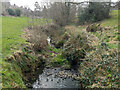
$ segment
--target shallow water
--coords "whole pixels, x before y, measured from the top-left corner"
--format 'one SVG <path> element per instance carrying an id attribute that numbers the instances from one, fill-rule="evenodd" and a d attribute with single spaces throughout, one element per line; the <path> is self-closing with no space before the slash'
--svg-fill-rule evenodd
<path id="1" fill-rule="evenodd" d="M 63 70 L 59 69 L 61 68 L 48 69 L 45 68 L 43 71 L 44 72 L 40 75 L 39 76 L 39 77 L 33 85 L 33 88 L 79 88 L 80 84 L 79 86 L 79 81 L 75 80 L 71 77 L 64 77 L 60 76 L 62 77 L 58 76 L 58 73 Z M 71 72 L 70 70 L 69 72 Z"/>

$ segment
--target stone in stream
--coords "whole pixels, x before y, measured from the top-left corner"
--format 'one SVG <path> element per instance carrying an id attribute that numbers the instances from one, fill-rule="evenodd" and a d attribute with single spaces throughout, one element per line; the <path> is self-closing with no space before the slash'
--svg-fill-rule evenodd
<path id="1" fill-rule="evenodd" d="M 50 80 L 53 81 L 53 79 Z"/>
<path id="2" fill-rule="evenodd" d="M 46 78 L 46 82 L 48 82 L 48 80 L 50 79 Z"/>
<path id="3" fill-rule="evenodd" d="M 58 78 L 57 83 L 60 83 L 61 80 L 59 79 Z"/>
<path id="4" fill-rule="evenodd" d="M 48 76 L 52 75 L 52 73 L 46 73 L 47 77 Z"/>
<path id="5" fill-rule="evenodd" d="M 54 78 L 57 78 L 57 74 L 56 75 L 55 73 Z"/>

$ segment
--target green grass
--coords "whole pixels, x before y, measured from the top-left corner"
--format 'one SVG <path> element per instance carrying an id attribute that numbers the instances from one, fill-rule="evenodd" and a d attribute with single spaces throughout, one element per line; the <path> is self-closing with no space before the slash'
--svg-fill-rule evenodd
<path id="1" fill-rule="evenodd" d="M 18 49 L 18 46 L 19 48 L 21 44 L 25 43 L 25 39 L 22 37 L 22 33 L 23 33 L 22 29 L 26 27 L 28 24 L 27 19 L 29 18 L 23 17 L 2 17 L 2 49 L 3 53 L 2 51 L 3 55 L 3 59 L 4 58 L 9 55 L 12 53 L 10 52 L 13 52 Z M 1 37 L 0 40 L 1 42 Z"/>
<path id="2" fill-rule="evenodd" d="M 10 54 L 16 50 L 18 50 L 18 49 L 21 45 L 22 44 L 27 43 L 24 41 L 26 41 L 22 34 L 23 34 L 23 28 L 24 28 L 31 24 L 34 25 L 43 24 L 41 25 L 45 24 L 45 19 L 40 19 L 36 20 L 38 19 L 33 19 L 33 20 L 29 18 L 25 17 L 2 17 L 2 38 L 0 38 L 0 41 L 2 41 L 2 48 L 3 58 L 5 58 L 5 57 L 10 55 Z M 32 22 L 33 21 L 35 22 Z"/>
<path id="3" fill-rule="evenodd" d="M 104 27 L 108 27 L 112 28 L 109 30 L 105 30 L 102 32 L 102 36 L 100 32 L 91 33 L 95 35 L 100 39 L 98 40 L 100 40 L 107 43 L 110 48 L 115 49 L 119 48 L 117 43 L 111 43 L 113 44 L 109 43 L 109 42 L 113 41 L 111 42 L 115 41 L 115 37 L 117 37 L 117 40 L 120 40 L 120 39 L 117 33 L 118 33 L 118 10 L 114 10 L 110 12 L 110 18 L 104 20 L 100 22 L 97 23 L 101 23 L 101 26 Z M 107 37 L 110 36 L 110 38 Z"/>
<path id="4" fill-rule="evenodd" d="M 3 67 L 2 74 L 2 82 L 3 82 L 5 83 L 2 83 L 2 87 L 5 88 L 10 88 L 14 86 L 17 87 L 25 87 L 24 83 L 21 78 L 21 71 L 19 67 L 15 64 L 7 63 L 9 62 L 4 61 L 5 57 L 9 56 L 13 52 L 16 50 L 18 50 L 21 44 L 25 43 L 25 39 L 22 37 L 21 37 L 23 32 L 22 29 L 26 27 L 27 27 L 28 24 L 27 19 L 29 18 L 23 17 L 2 17 L 2 37 L 0 37 L 0 41 L 2 44 L 0 45 L 2 48 L 2 55 L 3 59 L 2 57 L 3 60 L 0 60 L 0 64 L 2 64 L 2 69 Z M 14 69 L 17 68 L 17 71 Z"/>
<path id="5" fill-rule="evenodd" d="M 102 21 L 101 24 L 102 22 L 102 26 L 107 26 L 116 27 L 117 30 L 118 24 L 118 10 L 113 10 L 112 12 L 111 10 L 110 16 L 111 17 L 107 19 Z"/>
<path id="6" fill-rule="evenodd" d="M 10 62 L 6 61 L 6 59 L 5 58 L 10 55 L 21 47 L 21 45 L 26 43 L 26 40 L 23 35 L 23 29 L 30 25 L 30 24 L 35 25 L 42 24 L 42 25 L 46 23 L 45 19 L 34 19 L 34 22 L 32 22 L 32 19 L 25 17 L 2 17 L 2 38 L 0 34 L 0 48 L 2 48 L 2 50 L 0 52 L 2 51 L 2 58 L 3 56 L 2 60 L 0 56 L 0 63 L 2 66 L 2 83 L 3 81 L 2 86 L 4 88 L 11 88 L 13 87 L 24 88 L 26 87 L 22 79 L 22 73 L 21 69 L 14 61 Z M 1 16 L 0 18 L 1 20 Z M 28 22 L 29 20 L 29 24 Z M 1 73 L 1 69 L 0 71 Z M 30 23 L 31 22 L 33 23 Z"/>
<path id="7" fill-rule="evenodd" d="M 103 34 L 106 34 L 104 36 L 109 34 L 107 33 L 111 33 L 112 36 L 118 36 L 116 33 L 117 33 L 118 27 L 118 17 L 120 17 L 118 13 L 120 11 L 118 10 L 113 10 L 112 12 L 111 10 L 110 17 L 110 18 L 103 21 L 102 22 L 102 26 L 108 27 L 107 26 L 113 27 L 112 28 L 112 29 L 107 31 Z M 119 48 L 118 44 L 109 44 L 108 42 L 109 47 L 114 49 Z M 107 40 L 107 41 L 111 41 L 112 39 L 113 41 L 114 37 L 109 38 L 111 39 L 111 40 Z M 118 38 L 119 41 L 119 36 Z"/>
<path id="8" fill-rule="evenodd" d="M 9 88 L 13 87 L 26 88 L 26 87 L 21 77 L 22 75 L 20 67 L 19 67 L 15 64 L 8 63 L 3 61 L 2 64 L 3 71 L 2 72 L 2 80 L 3 84 L 2 82 L 2 88 Z M 16 70 L 15 69 L 17 69 L 17 73 Z"/>

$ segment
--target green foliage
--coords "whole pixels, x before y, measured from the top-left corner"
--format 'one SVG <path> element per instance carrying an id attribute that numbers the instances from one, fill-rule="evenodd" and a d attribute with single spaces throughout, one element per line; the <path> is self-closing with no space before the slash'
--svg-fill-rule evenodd
<path id="1" fill-rule="evenodd" d="M 81 61 L 82 58 L 83 60 L 86 54 L 85 50 L 88 51 L 89 51 L 89 48 L 91 47 L 89 47 L 86 35 L 81 32 L 80 31 L 78 35 L 78 32 L 76 36 L 76 34 L 74 34 L 70 37 L 69 42 L 68 40 L 65 44 L 65 47 L 63 48 L 65 48 L 63 52 L 62 53 L 62 54 L 69 62 L 71 66 L 71 67 L 76 68 L 78 65 L 79 67 L 79 65 Z"/>
<path id="2" fill-rule="evenodd" d="M 2 17 L 2 37 L 0 37 L 0 41 L 2 41 L 2 51 L 5 51 L 3 52 L 2 53 L 3 58 L 7 56 L 11 55 L 11 53 L 17 50 L 18 50 L 18 49 L 21 45 L 22 44 L 28 43 L 26 41 L 26 40 L 22 34 L 24 34 L 24 33 L 22 29 L 28 26 L 29 26 L 29 24 L 28 20 L 32 21 L 32 19 L 25 17 L 13 17 L 15 18 L 11 17 Z M 47 19 L 38 19 L 36 22 L 35 20 L 33 25 L 44 24 L 45 24 L 45 20 Z"/>
<path id="3" fill-rule="evenodd" d="M 84 24 L 86 22 L 93 22 L 100 21 L 104 19 L 109 17 L 109 9 L 108 5 L 104 2 L 100 3 L 101 2 L 90 2 L 89 6 L 86 8 L 81 12 L 80 13 L 78 17 L 79 21 L 80 24 Z"/>
<path id="4" fill-rule="evenodd" d="M 55 52 L 53 53 L 58 53 L 62 50 L 60 49 L 58 49 L 53 47 L 49 47 L 49 50 Z"/>
<path id="5" fill-rule="evenodd" d="M 117 37 L 118 41 L 120 41 L 120 36 Z"/>
<path id="6" fill-rule="evenodd" d="M 14 16 L 15 15 L 15 11 L 12 9 L 7 9 L 7 10 L 9 14 L 10 15 Z"/>
<path id="7" fill-rule="evenodd" d="M 21 16 L 21 10 L 20 9 L 16 9 L 15 12 L 16 16 Z"/>
<path id="8" fill-rule="evenodd" d="M 108 44 L 109 48 L 111 48 L 115 49 L 119 47 L 119 45 L 117 44 Z"/>
<path id="9" fill-rule="evenodd" d="M 9 15 L 14 16 L 21 16 L 21 10 L 19 9 L 14 9 L 16 10 L 12 9 L 7 9 Z"/>
<path id="10" fill-rule="evenodd" d="M 51 60 L 51 64 L 54 66 L 61 66 L 67 64 L 68 64 L 68 60 L 66 60 L 63 56 L 59 54 L 60 55 L 58 55 L 54 58 Z"/>
<path id="11" fill-rule="evenodd" d="M 82 62 L 80 68 L 81 72 L 85 72 L 81 74 L 83 74 L 84 75 L 80 78 L 82 78 L 86 80 L 86 79 L 88 80 L 83 83 L 87 83 L 87 87 L 89 85 L 93 85 L 94 83 L 98 83 L 98 81 L 101 85 L 102 86 L 109 86 L 107 87 L 111 88 L 111 86 L 117 87 L 114 85 L 113 84 L 113 83 L 118 82 L 118 78 L 119 74 L 117 72 L 118 68 L 117 64 L 118 66 L 117 52 L 115 51 L 109 51 L 111 50 L 110 48 L 108 53 L 107 51 L 109 50 L 106 50 L 105 46 L 104 49 L 100 44 L 100 47 L 95 47 L 98 49 L 91 51 L 93 52 L 90 52 L 86 57 L 86 61 L 88 58 L 88 61 L 86 62 Z M 89 65 L 86 65 L 86 63 L 89 63 Z M 93 77 L 94 76 L 96 77 Z M 102 77 L 104 78 L 101 78 Z"/>

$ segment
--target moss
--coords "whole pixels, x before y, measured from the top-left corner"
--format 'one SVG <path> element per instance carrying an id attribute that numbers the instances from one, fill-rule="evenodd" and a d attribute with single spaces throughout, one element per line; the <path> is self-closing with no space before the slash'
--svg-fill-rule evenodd
<path id="1" fill-rule="evenodd" d="M 67 60 L 60 54 L 58 55 L 54 58 L 51 60 L 51 65 L 54 66 L 62 66 L 66 64 L 68 64 L 68 60 Z"/>
<path id="2" fill-rule="evenodd" d="M 62 50 L 60 49 L 58 49 L 53 47 L 49 47 L 49 50 L 55 52 L 53 53 L 58 53 Z"/>

